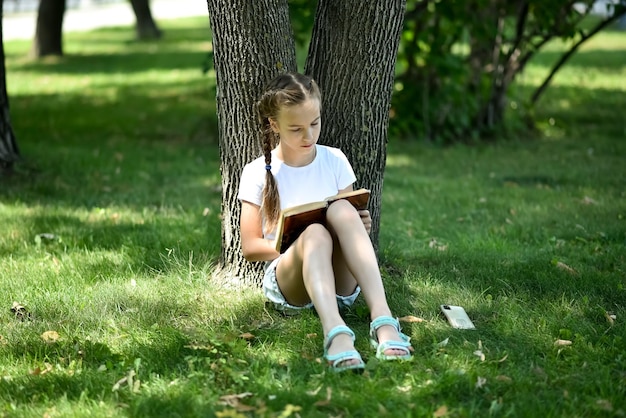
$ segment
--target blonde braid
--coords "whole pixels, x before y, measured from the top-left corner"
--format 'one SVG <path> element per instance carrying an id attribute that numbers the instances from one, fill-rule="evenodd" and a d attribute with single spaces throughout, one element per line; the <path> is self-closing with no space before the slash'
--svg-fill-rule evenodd
<path id="1" fill-rule="evenodd" d="M 260 124 L 260 138 L 266 166 L 266 180 L 262 196 L 261 211 L 265 222 L 264 232 L 272 231 L 277 225 L 280 215 L 280 199 L 277 183 L 271 171 L 271 151 L 277 146 L 280 139 L 273 131 L 270 124 L 270 118 L 276 120 L 281 109 L 286 106 L 298 105 L 311 98 L 316 99 L 321 103 L 321 97 L 319 89 L 314 80 L 307 76 L 297 73 L 286 73 L 280 75 L 271 81 L 265 92 L 257 103 L 257 112 Z"/>

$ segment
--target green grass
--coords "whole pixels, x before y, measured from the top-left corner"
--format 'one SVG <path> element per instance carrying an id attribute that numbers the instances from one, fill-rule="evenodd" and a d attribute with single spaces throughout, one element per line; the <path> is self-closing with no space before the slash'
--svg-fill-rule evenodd
<path id="1" fill-rule="evenodd" d="M 0 417 L 51 416 L 283 416 L 486 416 L 624 416 L 626 412 L 626 225 L 625 58 L 626 32 L 600 34 L 557 78 L 535 111 L 542 132 L 489 146 L 439 148 L 390 140 L 383 200 L 380 257 L 389 300 L 396 315 L 421 317 L 423 322 L 403 323 L 417 351 L 412 363 L 386 364 L 377 362 L 367 342 L 368 312 L 362 300 L 345 316 L 357 335 L 357 347 L 369 363 L 364 376 L 332 374 L 321 362 L 322 337 L 318 319 L 310 311 L 297 318 L 285 318 L 266 307 L 258 289 L 232 289 L 210 278 L 220 251 L 220 184 L 213 74 L 201 72 L 210 44 L 205 18 L 162 22 L 166 36 L 162 42 L 134 42 L 132 28 L 114 28 L 66 35 L 66 58 L 37 63 L 25 58 L 29 42 L 6 42 L 11 115 L 24 160 L 13 177 L 0 179 Z M 562 46 L 556 44 L 530 64 L 516 93 L 523 95 L 538 83 Z M 464 305 L 477 327 L 475 331 L 452 330 L 437 312 L 441 303 Z M 17 315 L 10 308 L 17 301 L 27 310 Z M 571 341 L 571 345 L 554 345 L 557 340 Z"/>

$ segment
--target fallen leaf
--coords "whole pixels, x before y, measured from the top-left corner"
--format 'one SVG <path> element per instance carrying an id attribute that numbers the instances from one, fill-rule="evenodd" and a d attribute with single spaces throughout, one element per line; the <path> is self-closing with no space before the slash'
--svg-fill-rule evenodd
<path id="1" fill-rule="evenodd" d="M 250 340 L 255 338 L 255 335 L 252 334 L 248 332 L 244 333 L 241 333 L 239 337 L 244 339 L 246 340 Z"/>
<path id="2" fill-rule="evenodd" d="M 234 395 L 228 395 L 220 396 L 220 401 L 221 401 L 228 405 L 233 406 L 241 400 L 249 397 L 252 396 L 252 392 L 244 392 L 242 393 L 238 393 Z"/>
<path id="3" fill-rule="evenodd" d="M 568 346 L 572 345 L 572 341 L 569 340 L 557 339 L 554 344 L 556 346 Z"/>
<path id="4" fill-rule="evenodd" d="M 308 338 L 316 338 L 318 334 L 316 333 L 309 333 L 305 336 Z"/>
<path id="5" fill-rule="evenodd" d="M 431 240 L 429 243 L 429 248 L 438 249 L 436 250 L 442 251 L 446 251 L 449 245 L 441 244 L 435 239 L 431 239 Z"/>
<path id="6" fill-rule="evenodd" d="M 247 416 L 239 412 L 234 409 L 228 409 L 221 411 L 216 411 L 214 415 L 218 418 L 244 418 Z"/>
<path id="7" fill-rule="evenodd" d="M 291 404 L 287 404 L 285 407 L 284 411 L 278 416 L 283 417 L 289 417 L 293 415 L 294 414 L 296 414 L 296 416 L 299 416 L 298 412 L 302 411 L 302 407 L 295 405 Z"/>
<path id="8" fill-rule="evenodd" d="M 47 343 L 53 343 L 57 342 L 60 338 L 60 335 L 55 331 L 44 331 L 46 332 L 42 333 L 41 338 Z"/>
<path id="9" fill-rule="evenodd" d="M 127 382 L 128 378 L 129 377 L 124 377 L 119 380 L 113 385 L 112 390 L 114 392 L 118 391 L 121 386 Z"/>
<path id="10" fill-rule="evenodd" d="M 537 376 L 541 378 L 547 378 L 547 375 L 544 369 L 540 367 L 536 367 L 532 370 L 535 374 Z"/>
<path id="11" fill-rule="evenodd" d="M 122 385 L 126 384 L 130 390 L 130 391 L 135 392 L 139 392 L 140 383 L 139 379 L 135 380 L 136 373 L 135 370 L 130 370 L 127 375 L 119 380 L 113 385 L 112 390 L 114 392 L 118 391 Z"/>
<path id="12" fill-rule="evenodd" d="M 436 418 L 440 418 L 445 416 L 448 415 L 448 408 L 446 405 L 442 405 L 433 413 L 433 417 Z"/>
<path id="13" fill-rule="evenodd" d="M 576 270 L 564 263 L 559 261 L 558 260 L 555 264 L 557 268 L 561 269 L 572 275 L 578 275 L 578 273 Z"/>
<path id="14" fill-rule="evenodd" d="M 605 411 L 611 412 L 613 411 L 613 407 L 612 403 L 608 400 L 604 399 L 600 399 L 596 401 L 596 405 L 601 409 Z"/>
<path id="15" fill-rule="evenodd" d="M 310 391 L 305 392 L 310 396 L 316 396 L 319 392 L 321 390 L 322 386 L 320 386 L 315 389 Z"/>
<path id="16" fill-rule="evenodd" d="M 444 340 L 438 343 L 437 346 L 438 347 L 442 348 L 443 347 L 447 346 L 447 345 L 449 341 L 449 337 Z"/>
<path id="17" fill-rule="evenodd" d="M 16 318 L 22 320 L 29 319 L 31 315 L 30 314 L 23 305 L 18 302 L 14 301 L 12 305 L 11 310 L 14 314 Z"/>
<path id="18" fill-rule="evenodd" d="M 35 236 L 34 240 L 37 246 L 39 246 L 42 244 L 56 242 L 61 242 L 61 238 L 56 235 L 51 233 L 40 233 Z"/>
<path id="19" fill-rule="evenodd" d="M 253 394 L 249 392 L 245 392 L 239 394 L 227 395 L 221 396 L 219 399 L 225 404 L 234 408 L 238 411 L 242 412 L 246 412 L 255 410 L 257 408 L 241 403 L 241 399 L 243 399 L 252 396 Z"/>
<path id="20" fill-rule="evenodd" d="M 513 380 L 509 377 L 505 375 L 499 375 L 494 378 L 498 381 L 504 382 L 507 383 L 511 383 L 512 381 Z"/>
<path id="21" fill-rule="evenodd" d="M 616 315 L 610 312 L 605 312 L 605 316 L 607 320 L 611 326 L 615 324 L 614 323 L 616 319 Z"/>
<path id="22" fill-rule="evenodd" d="M 477 389 L 481 388 L 487 383 L 487 379 L 479 376 L 477 379 L 476 385 L 475 386 Z"/>
<path id="23" fill-rule="evenodd" d="M 475 350 L 473 354 L 479 357 L 481 361 L 485 361 L 485 357 L 484 353 L 480 350 Z"/>
<path id="24" fill-rule="evenodd" d="M 596 201 L 590 197 L 586 196 L 582 199 L 581 203 L 588 205 L 597 205 L 597 201 Z"/>
<path id="25" fill-rule="evenodd" d="M 41 371 L 42 376 L 44 374 L 46 374 L 52 372 L 54 368 L 52 365 L 52 364 L 46 362 L 45 364 L 44 362 L 45 369 Z"/>
<path id="26" fill-rule="evenodd" d="M 330 404 L 332 395 L 332 390 L 330 386 L 328 386 L 326 392 L 326 398 L 323 400 L 318 401 L 313 405 L 318 406 L 326 406 Z"/>
<path id="27" fill-rule="evenodd" d="M 414 323 L 425 322 L 425 320 L 421 318 L 410 315 L 406 316 L 398 318 L 399 321 L 409 323 Z"/>

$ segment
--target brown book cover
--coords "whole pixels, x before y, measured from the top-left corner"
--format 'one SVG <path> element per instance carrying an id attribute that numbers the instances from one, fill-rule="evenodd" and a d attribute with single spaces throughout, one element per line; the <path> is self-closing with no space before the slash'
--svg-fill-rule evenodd
<path id="1" fill-rule="evenodd" d="M 331 203 L 337 200 L 346 199 L 358 210 L 366 209 L 369 200 L 370 190 L 364 189 L 356 190 L 335 195 L 327 198 L 322 201 L 313 202 L 284 209 L 281 213 L 277 227 L 275 242 L 275 247 L 278 252 L 282 253 L 293 243 L 304 230 L 308 226 L 314 223 L 318 223 L 325 224 L 326 210 Z"/>

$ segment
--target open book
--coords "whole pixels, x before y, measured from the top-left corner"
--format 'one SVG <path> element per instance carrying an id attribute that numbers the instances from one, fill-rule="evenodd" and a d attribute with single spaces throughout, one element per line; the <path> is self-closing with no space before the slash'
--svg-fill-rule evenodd
<path id="1" fill-rule="evenodd" d="M 366 209 L 369 200 L 370 190 L 364 189 L 359 189 L 352 191 L 338 194 L 327 198 L 322 201 L 318 201 L 287 208 L 282 211 L 278 222 L 275 240 L 275 248 L 280 253 L 284 252 L 298 237 L 304 230 L 308 226 L 314 223 L 318 223 L 325 224 L 326 210 L 331 203 L 337 200 L 346 199 L 358 210 Z"/>

